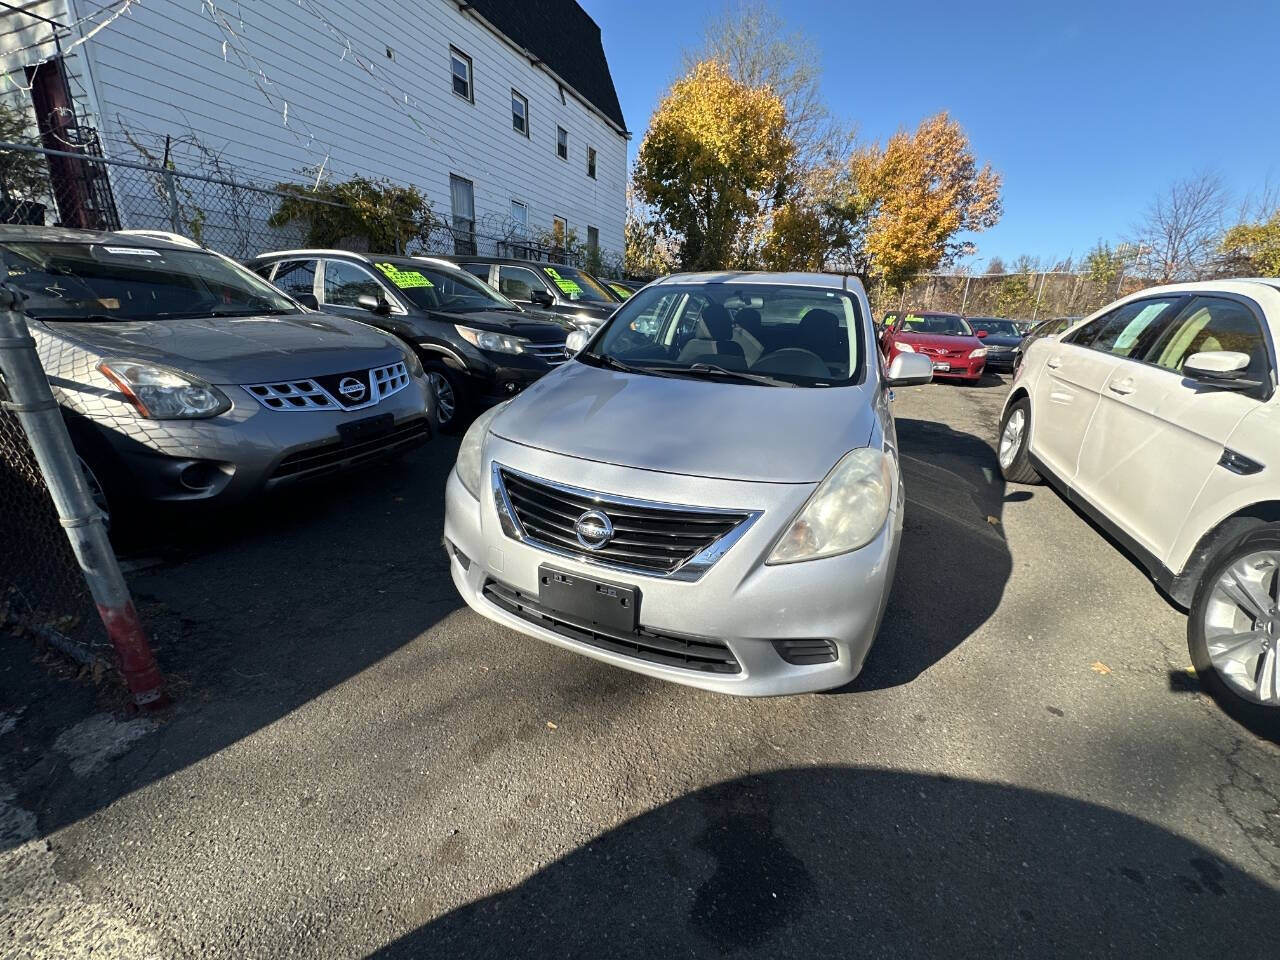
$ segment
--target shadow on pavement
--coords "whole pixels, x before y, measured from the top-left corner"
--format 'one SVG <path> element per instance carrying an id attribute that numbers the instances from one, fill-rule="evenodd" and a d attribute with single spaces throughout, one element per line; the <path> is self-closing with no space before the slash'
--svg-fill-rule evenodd
<path id="1" fill-rule="evenodd" d="M 371 955 L 377 958 L 488 957 L 961 956 L 1218 956 L 1229 942 L 1236 957 L 1274 956 L 1274 939 L 1250 936 L 1280 911 L 1280 892 L 1221 861 L 1199 845 L 1139 819 L 1087 803 L 1002 785 L 881 770 L 829 767 L 775 772 L 737 779 L 681 797 L 593 840 L 507 891 L 456 909 Z"/>
<path id="2" fill-rule="evenodd" d="M 988 619 L 999 605 L 1013 565 L 1001 524 L 1006 492 L 993 449 L 982 438 L 932 421 L 901 418 L 896 421 L 907 497 L 904 532 L 893 590 L 881 629 L 863 670 L 848 690 L 878 689 L 907 683 L 951 652 Z"/>

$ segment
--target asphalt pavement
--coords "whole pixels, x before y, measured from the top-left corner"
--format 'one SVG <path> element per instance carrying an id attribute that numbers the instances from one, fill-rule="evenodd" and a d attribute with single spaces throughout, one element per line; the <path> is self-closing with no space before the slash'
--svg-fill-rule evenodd
<path id="1" fill-rule="evenodd" d="M 127 718 L 117 692 L 33 659 L 27 641 L 9 637 L 0 671 L 0 957 L 682 957 L 973 956 L 1276 957 L 1280 942 L 1280 749 L 1225 716 L 1189 673 L 1184 621 L 1131 562 L 1046 487 L 1005 487 L 991 450 L 1005 387 L 994 379 L 975 387 L 939 384 L 896 392 L 909 505 L 897 581 L 882 631 L 862 676 L 846 690 L 753 701 L 704 693 L 623 672 L 507 631 L 473 614 L 456 598 L 440 547 L 442 488 L 457 442 L 443 439 L 403 461 L 208 518 L 166 521 L 127 545 L 130 580 L 178 699 L 158 718 Z"/>

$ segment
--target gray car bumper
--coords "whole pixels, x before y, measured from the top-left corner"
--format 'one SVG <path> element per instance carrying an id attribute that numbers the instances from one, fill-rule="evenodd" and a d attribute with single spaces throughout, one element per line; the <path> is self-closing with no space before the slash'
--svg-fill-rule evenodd
<path id="1" fill-rule="evenodd" d="M 625 573 L 557 555 L 504 536 L 489 488 L 477 502 L 452 472 L 446 488 L 446 539 L 452 545 L 451 572 L 460 594 L 475 611 L 516 631 L 611 664 L 665 680 L 725 693 L 753 696 L 792 694 L 840 687 L 858 674 L 877 631 L 891 585 L 902 524 L 902 501 L 899 497 L 882 532 L 866 547 L 842 556 L 772 567 L 764 562 L 774 542 L 815 488 L 809 484 L 761 484 L 655 473 L 563 457 L 489 437 L 483 476 L 487 477 L 490 458 L 529 474 L 593 489 L 679 504 L 763 511 L 759 520 L 699 581 L 689 583 Z M 710 673 L 655 663 L 572 639 L 498 606 L 483 590 L 488 580 L 536 598 L 542 564 L 585 577 L 638 587 L 642 629 L 682 637 L 711 638 L 728 647 L 741 668 L 733 675 Z M 832 663 L 792 664 L 783 659 L 775 642 L 789 640 L 831 640 L 839 657 Z"/>

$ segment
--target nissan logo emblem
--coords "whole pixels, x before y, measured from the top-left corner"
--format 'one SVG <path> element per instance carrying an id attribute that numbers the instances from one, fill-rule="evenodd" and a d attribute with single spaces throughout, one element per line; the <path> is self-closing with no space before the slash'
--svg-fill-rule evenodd
<path id="1" fill-rule="evenodd" d="M 354 403 L 358 403 L 364 400 L 367 392 L 367 387 L 365 383 L 360 380 L 353 377 L 345 377 L 338 383 L 338 391 L 344 398 Z"/>
<path id="2" fill-rule="evenodd" d="M 594 551 L 599 550 L 606 546 L 614 535 L 614 527 L 609 517 L 599 510 L 593 510 L 585 513 L 578 518 L 575 524 L 574 530 L 577 540 L 584 548 Z"/>

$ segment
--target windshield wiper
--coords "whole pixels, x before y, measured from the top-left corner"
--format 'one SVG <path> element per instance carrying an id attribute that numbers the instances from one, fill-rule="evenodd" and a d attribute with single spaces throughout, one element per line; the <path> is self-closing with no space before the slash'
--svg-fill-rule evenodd
<path id="1" fill-rule="evenodd" d="M 581 351 L 573 358 L 621 372 L 638 373 L 649 372 L 650 368 L 638 368 L 625 363 L 609 355 Z"/>
<path id="2" fill-rule="evenodd" d="M 701 373 L 719 377 L 736 379 L 740 381 L 780 387 L 797 387 L 792 382 L 760 374 L 734 370 L 710 363 L 700 362 L 687 367 L 677 366 L 668 366 L 645 368 L 649 370 L 655 370 L 670 374 L 686 375 L 690 373 Z"/>

